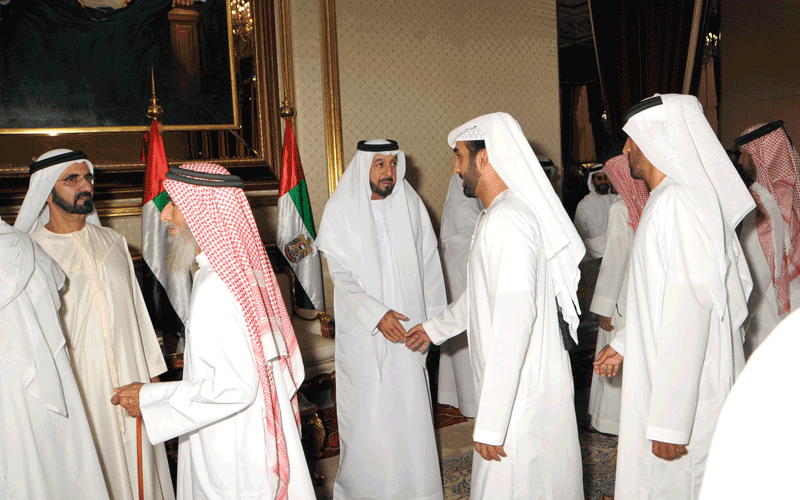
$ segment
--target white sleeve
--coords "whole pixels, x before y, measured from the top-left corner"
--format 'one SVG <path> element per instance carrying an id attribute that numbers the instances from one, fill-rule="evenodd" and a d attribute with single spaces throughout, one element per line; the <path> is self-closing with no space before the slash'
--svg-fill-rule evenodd
<path id="1" fill-rule="evenodd" d="M 481 240 L 484 244 L 484 261 L 488 263 L 486 272 L 489 294 L 494 297 L 494 303 L 484 305 L 486 314 L 491 314 L 491 331 L 480 332 L 487 350 L 485 354 L 483 376 L 477 389 L 479 405 L 473 436 L 475 441 L 496 446 L 504 444 L 520 380 L 522 369 L 532 337 L 533 326 L 536 319 L 536 290 L 538 267 L 539 235 L 523 220 L 523 214 L 505 213 L 501 224 L 487 225 Z"/>
<path id="2" fill-rule="evenodd" d="M 699 397 L 700 380 L 708 343 L 713 310 L 710 292 L 710 278 L 713 263 L 707 252 L 706 237 L 696 213 L 679 197 L 667 217 L 662 237 L 666 268 L 663 301 L 661 307 L 661 322 L 654 334 L 656 356 L 649 416 L 647 420 L 647 439 L 682 445 L 689 444 Z"/>
<path id="3" fill-rule="evenodd" d="M 606 242 L 602 261 L 595 287 L 594 295 L 589 310 L 601 316 L 611 317 L 614 311 L 625 276 L 628 262 L 633 233 L 632 229 L 628 224 L 628 213 L 624 203 L 614 202 L 609 211 L 609 218 L 606 233 Z"/>
<path id="4" fill-rule="evenodd" d="M 468 323 L 467 309 L 468 299 L 466 289 L 459 297 L 444 310 L 441 314 L 426 321 L 422 324 L 425 331 L 431 339 L 433 343 L 438 345 L 451 338 L 465 331 Z"/>
<path id="5" fill-rule="evenodd" d="M 259 379 L 246 326 L 240 310 L 227 300 L 219 300 L 222 294 L 210 293 L 205 296 L 198 294 L 193 305 L 192 323 L 190 328 L 193 371 L 202 375 L 196 379 L 143 385 L 140 394 L 140 406 L 151 443 L 156 444 L 193 431 L 219 421 L 249 407 L 258 395 Z"/>
<path id="6" fill-rule="evenodd" d="M 337 294 L 342 297 L 350 310 L 354 313 L 365 329 L 373 335 L 378 333 L 377 325 L 384 316 L 390 309 L 365 291 L 352 274 L 341 266 L 336 259 L 324 253 L 328 263 L 328 268 Z"/>

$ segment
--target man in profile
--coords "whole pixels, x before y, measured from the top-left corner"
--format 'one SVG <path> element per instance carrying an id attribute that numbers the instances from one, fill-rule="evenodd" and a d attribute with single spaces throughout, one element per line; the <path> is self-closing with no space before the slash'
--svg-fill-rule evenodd
<path id="1" fill-rule="evenodd" d="M 467 290 L 440 315 L 412 328 L 406 344 L 410 349 L 426 348 L 432 339 L 438 344 L 466 330 L 477 389 L 477 415 L 475 421 L 471 497 L 479 499 L 531 498 L 579 500 L 584 498 L 580 449 L 574 403 L 574 388 L 570 361 L 559 326 L 559 310 L 568 324 L 571 337 L 577 342 L 579 263 L 585 251 L 577 233 L 516 120 L 506 113 L 493 113 L 468 122 L 449 133 L 448 142 L 456 153 L 455 172 L 462 176 L 465 195 L 479 198 L 486 208 L 480 215 L 469 255 Z"/>
<path id="2" fill-rule="evenodd" d="M 790 312 L 800 308 L 800 158 L 785 130 L 781 121 L 750 127 L 734 142 L 740 155 L 739 160 L 746 173 L 754 182 L 748 187 L 758 207 L 744 219 L 740 240 L 754 280 L 754 289 L 749 301 L 749 315 L 746 323 L 745 354 L 747 358 L 761 344 L 780 321 Z"/>
<path id="3" fill-rule="evenodd" d="M 300 440 L 297 392 L 304 378 L 304 369 L 294 332 L 244 192 L 242 181 L 217 164 L 199 163 L 171 169 L 163 185 L 171 199 L 162 210 L 160 219 L 169 225 L 172 236 L 168 266 L 175 272 L 188 272 L 194 261 L 200 266 L 194 277 L 187 329 L 183 381 L 148 384 L 135 383 L 116 389 L 111 403 L 123 406 L 132 416 L 142 416 L 151 441 L 156 444 L 180 435 L 177 492 L 179 499 L 242 499 L 313 500 L 315 496 Z"/>
<path id="4" fill-rule="evenodd" d="M 708 453 L 720 409 L 744 365 L 741 327 L 747 315 L 747 297 L 753 285 L 734 229 L 755 204 L 703 114 L 701 105 L 693 95 L 656 95 L 635 105 L 623 116 L 623 129 L 629 137 L 622 152 L 628 156 L 632 178 L 644 180 L 651 192 L 631 249 L 626 325 L 598 355 L 594 369 L 602 376 L 616 375 L 624 354 L 625 374 L 623 380 L 615 494 L 618 498 L 655 499 L 697 499 L 700 489 Z"/>

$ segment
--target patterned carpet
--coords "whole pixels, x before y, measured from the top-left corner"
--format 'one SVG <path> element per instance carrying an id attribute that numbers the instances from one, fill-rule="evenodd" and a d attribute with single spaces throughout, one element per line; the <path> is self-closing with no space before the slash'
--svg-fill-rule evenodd
<path id="1" fill-rule="evenodd" d="M 339 454 L 339 438 L 336 413 L 335 408 L 327 408 L 320 411 L 322 420 L 326 431 L 326 441 L 322 451 L 322 458 L 328 458 Z M 434 428 L 437 429 L 453 425 L 467 421 L 467 418 L 462 415 L 456 407 L 434 403 Z"/>
<path id="2" fill-rule="evenodd" d="M 616 463 L 616 455 L 617 437 L 588 431 L 580 431 L 580 440 L 583 463 L 584 494 L 586 500 L 600 500 L 602 494 L 613 495 L 614 491 L 614 474 Z M 470 492 L 472 452 L 463 456 L 443 461 L 442 465 L 444 493 L 445 500 L 464 500 L 470 498 Z"/>
<path id="3" fill-rule="evenodd" d="M 613 495 L 615 477 L 617 437 L 586 430 L 581 430 L 579 434 L 583 465 L 584 491 L 586 500 L 600 500 L 602 494 Z M 472 452 L 442 462 L 443 481 L 445 500 L 465 500 L 470 498 L 470 490 L 472 459 Z M 322 456 L 326 458 L 338 455 L 339 449 L 338 431 L 336 425 L 335 408 L 322 410 L 324 424 L 326 428 L 328 438 Z M 456 408 L 436 403 L 434 410 L 435 428 L 441 428 L 467 421 Z"/>

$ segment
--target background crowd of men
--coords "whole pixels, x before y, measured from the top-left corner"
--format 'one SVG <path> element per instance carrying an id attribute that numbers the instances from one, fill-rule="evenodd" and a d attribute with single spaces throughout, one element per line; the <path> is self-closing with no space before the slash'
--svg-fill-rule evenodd
<path id="1" fill-rule="evenodd" d="M 622 119 L 628 139 L 621 153 L 590 172 L 589 192 L 572 222 L 515 118 L 503 112 L 481 116 L 454 129 L 446 139 L 456 159 L 438 240 L 423 202 L 406 180 L 406 157 L 395 140 L 364 140 L 325 207 L 316 246 L 325 256 L 335 289 L 337 406 L 341 452 L 334 499 L 442 499 L 443 489 L 434 433 L 426 357 L 430 344 L 442 344 L 438 399 L 475 419 L 471 498 L 584 499 L 583 479 L 568 336 L 576 343 L 581 314 L 577 294 L 582 260 L 603 257 L 590 309 L 600 320 L 589 411 L 594 429 L 619 436 L 615 497 L 621 499 L 695 499 L 753 490 L 753 476 L 729 473 L 731 462 L 748 464 L 737 449 L 742 418 L 766 418 L 748 404 L 751 397 L 776 415 L 789 414 L 780 391 L 759 392 L 761 384 L 776 386 L 785 345 L 795 344 L 800 294 L 800 160 L 780 121 L 750 128 L 736 140 L 734 163 L 715 135 L 695 97 L 660 94 L 634 105 Z M 55 150 L 41 155 L 31 167 L 31 186 L 13 228 L 0 221 L 0 358 L 3 450 L 0 454 L 2 488 L 9 498 L 137 498 L 139 466 L 143 469 L 145 498 L 175 498 L 163 442 L 180 436 L 177 498 L 316 498 L 300 442 L 297 392 L 305 376 L 296 337 L 239 179 L 219 165 L 203 163 L 171 168 L 164 185 L 167 201 L 160 214 L 171 233 L 169 272 L 187 274 L 196 263 L 187 328 L 183 381 L 161 382 L 166 365 L 145 307 L 124 236 L 101 225 L 93 204 L 93 164 L 79 151 Z M 776 477 L 782 469 L 757 453 L 781 446 L 768 433 L 752 447 L 763 472 Z M 768 486 L 779 497 L 790 474 Z M 137 458 L 137 421 L 145 439 Z"/>

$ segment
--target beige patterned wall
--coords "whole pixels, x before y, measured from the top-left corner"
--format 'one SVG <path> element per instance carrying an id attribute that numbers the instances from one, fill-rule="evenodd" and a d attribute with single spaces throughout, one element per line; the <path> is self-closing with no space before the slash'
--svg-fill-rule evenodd
<path id="1" fill-rule="evenodd" d="M 455 156 L 445 141 L 450 130 L 474 117 L 496 111 L 510 112 L 520 123 L 536 152 L 560 160 L 560 133 L 556 14 L 555 0 L 402 0 L 391 2 L 380 0 L 336 0 L 337 24 L 345 168 L 355 153 L 357 140 L 373 138 L 396 138 L 409 160 L 407 178 L 426 203 L 437 231 Z M 318 226 L 328 197 L 324 112 L 323 108 L 319 0 L 290 0 L 297 117 L 296 133 L 315 220 Z M 326 271 L 326 302 L 332 307 L 332 287 Z"/>
<path id="2" fill-rule="evenodd" d="M 411 162 L 407 178 L 426 202 L 437 230 L 455 155 L 445 142 L 449 130 L 478 115 L 503 110 L 515 116 L 537 152 L 560 159 L 560 139 L 556 9 L 555 0 L 402 0 L 394 2 L 379 0 L 336 0 L 345 167 L 355 153 L 357 140 L 379 137 L 396 139 Z M 328 197 L 323 107 L 318 0 L 291 0 L 298 142 L 317 225 Z"/>

